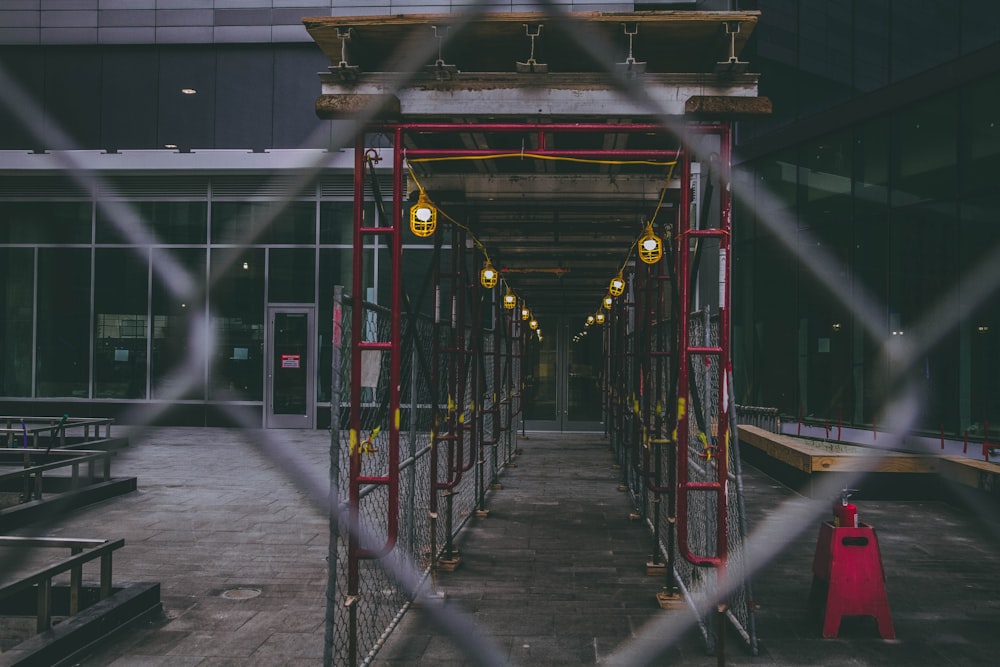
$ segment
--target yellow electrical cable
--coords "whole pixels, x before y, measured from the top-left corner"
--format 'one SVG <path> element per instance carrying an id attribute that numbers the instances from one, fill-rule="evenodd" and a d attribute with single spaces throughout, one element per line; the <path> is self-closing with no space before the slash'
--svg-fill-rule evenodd
<path id="1" fill-rule="evenodd" d="M 569 156 L 555 156 L 538 154 L 526 152 L 471 156 L 450 156 L 407 159 L 412 163 L 455 161 L 490 160 L 498 159 L 525 158 L 544 160 L 606 165 L 637 165 L 668 166 L 672 168 L 677 164 L 677 160 L 669 161 L 637 160 L 603 160 L 583 158 L 577 158 Z"/>
<path id="2" fill-rule="evenodd" d="M 606 165 L 637 165 L 668 166 L 669 168 L 656 208 L 649 224 L 653 224 L 664 201 L 677 161 L 623 160 L 604 160 L 543 155 L 527 152 L 516 153 L 474 156 L 450 156 L 407 159 L 407 168 L 412 179 L 420 192 L 424 191 L 412 168 L 411 163 L 484 160 L 522 158 Z M 475 235 L 469 227 L 459 222 L 439 208 L 438 212 L 447 220 L 467 233 L 471 237 L 474 247 L 481 251 L 486 261 L 492 263 L 485 246 Z M 623 272 L 637 246 L 639 239 L 638 235 L 630 247 L 618 272 Z M 503 281 L 510 290 L 510 283 L 505 278 Z M 513 293 L 520 298 L 512 288 Z"/>

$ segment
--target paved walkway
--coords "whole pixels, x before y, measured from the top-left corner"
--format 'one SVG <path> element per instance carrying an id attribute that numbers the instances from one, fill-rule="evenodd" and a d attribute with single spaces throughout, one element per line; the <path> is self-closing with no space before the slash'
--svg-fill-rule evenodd
<path id="1" fill-rule="evenodd" d="M 126 547 L 115 555 L 116 581 L 161 581 L 165 615 L 119 637 L 78 663 L 85 666 L 321 665 L 328 522 L 306 497 L 326 474 L 329 437 L 325 432 L 169 428 L 146 430 L 114 459 L 115 475 L 137 475 L 139 491 L 75 512 L 45 534 L 79 537 L 125 537 Z M 665 617 L 653 600 L 658 581 L 643 574 L 649 544 L 638 522 L 629 521 L 627 498 L 616 490 L 618 477 L 605 443 L 597 437 L 528 435 L 517 464 L 502 477 L 504 489 L 491 496 L 489 518 L 471 520 L 458 541 L 463 561 L 456 572 L 440 575 L 440 588 L 495 644 L 512 665 L 604 664 Z M 731 642 L 728 665 L 993 665 L 1000 652 L 1000 553 L 996 536 L 963 512 L 935 502 L 860 502 L 862 518 L 878 528 L 897 640 L 881 641 L 866 623 L 845 625 L 840 639 L 822 640 L 805 615 L 818 522 L 807 521 L 803 530 L 790 530 L 793 524 L 767 519 L 827 504 L 806 500 L 751 468 L 745 476 L 750 523 L 766 545 L 789 542 L 754 578 L 761 656 L 752 657 Z M 456 652 L 445 634 L 429 626 L 420 610 L 411 610 L 378 656 L 375 665 L 476 665 L 476 661 Z M 652 664 L 717 665 L 689 631 Z M 286 461 L 300 466 L 289 478 L 253 442 L 263 442 Z"/>

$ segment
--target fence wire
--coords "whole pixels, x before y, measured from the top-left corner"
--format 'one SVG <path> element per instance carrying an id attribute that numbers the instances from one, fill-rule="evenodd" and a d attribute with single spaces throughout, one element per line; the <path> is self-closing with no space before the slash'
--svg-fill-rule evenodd
<path id="1" fill-rule="evenodd" d="M 419 356 L 429 357 L 434 324 L 426 318 L 405 316 L 415 332 L 403 341 L 403 407 L 400 522 L 402 539 L 390 559 L 362 561 L 360 596 L 363 624 L 356 629 L 361 656 L 371 656 L 417 591 L 402 573 L 411 567 L 425 577 L 432 563 L 429 501 L 431 408 L 425 397 L 447 395 L 444 386 L 433 387 Z M 723 589 L 713 588 L 714 582 L 677 558 L 678 573 L 688 590 L 710 601 L 725 596 L 739 626 L 750 632 L 753 625 L 750 592 L 731 581 L 749 581 L 749 574 L 776 558 L 801 526 L 815 522 L 821 509 L 792 502 L 774 510 L 760 532 L 783 538 L 746 544 L 735 520 L 728 527 L 731 569 L 736 571 Z M 609 404 L 609 434 L 625 487 L 648 516 L 648 496 L 636 471 L 642 431 L 627 388 L 637 386 L 634 336 L 611 341 L 613 397 Z M 822 248 L 797 246 L 796 221 L 784 213 L 788 208 L 765 192 L 757 191 L 757 200 L 765 202 L 758 220 L 853 313 L 876 341 L 886 339 L 879 320 L 880 304 L 850 288 L 841 278 L 841 268 Z M 517 449 L 516 417 L 521 414 L 520 358 L 508 354 L 503 358 L 500 387 L 493 385 L 492 373 L 486 372 L 481 396 L 467 395 L 464 404 L 483 406 L 482 432 L 496 433 L 496 420 L 500 423 L 501 438 L 489 448 L 498 455 L 486 457 L 483 479 L 492 481 Z M 171 377 L 178 380 L 159 408 L 138 408 L 126 417 L 137 424 L 155 423 L 172 400 L 205 382 L 205 367 L 215 353 L 211 327 L 200 317 L 185 318 L 187 347 L 192 353 Z M 38 140 L 38 144 L 74 145 L 67 133 L 46 119 L 50 116 L 0 67 L 1 104 Z M 364 460 L 366 473 L 382 474 L 387 466 L 386 408 L 383 403 L 388 370 L 382 365 L 375 374 L 362 406 L 365 437 L 372 436 L 372 454 Z M 167 248 L 150 270 L 169 293 L 180 299 L 197 299 L 205 290 L 203 274 L 185 270 L 179 253 Z M 943 337 L 954 318 L 939 316 L 936 304 L 928 304 L 909 334 L 899 367 L 906 368 Z M 896 389 L 885 407 L 887 440 L 907 432 L 919 407 L 918 389 L 899 376 L 889 383 Z M 339 377 L 340 396 L 332 396 L 337 459 L 348 460 L 350 443 L 341 426 L 349 403 L 350 317 L 344 317 L 344 342 L 335 372 Z M 985 302 L 1000 286 L 1000 249 L 994 249 L 969 272 L 977 292 L 962 299 L 947 293 L 941 302 L 959 302 L 968 311 Z M 646 664 L 664 651 L 677 636 L 680 622 L 666 621 L 642 633 L 631 648 L 617 656 L 622 664 Z M 141 255 L 158 241 L 144 235 L 140 217 L 124 201 L 104 202 L 106 217 Z M 287 475 L 297 480 L 314 504 L 323 508 L 325 501 L 309 471 L 296 466 L 276 435 L 260 448 Z M 715 547 L 713 530 L 699 516 L 714 514 L 713 497 L 696 493 L 688 515 L 693 546 L 710 554 Z M 385 538 L 386 488 L 366 488 L 360 508 L 362 523 L 380 538 Z M 720 408 L 709 400 L 718 395 L 719 369 L 710 366 L 692 375 L 691 391 L 700 394 L 707 424 L 718 418 Z M 86 168 L 73 151 L 52 153 L 71 180 L 87 193 L 103 191 L 100 177 Z M 350 629 L 343 599 L 337 598 L 331 645 L 335 664 L 345 664 Z M 456 490 L 454 531 L 475 510 L 478 475 L 467 475 Z M 346 541 L 352 527 L 340 518 L 331 566 L 337 592 L 346 590 Z M 276 200 L 273 216 L 293 200 L 304 184 L 323 169 L 328 155 L 317 156 Z M 366 336 L 383 341 L 389 313 L 366 305 Z M 334 149 L 352 146 L 354 128 L 346 125 L 320 131 Z M 711 463 L 693 455 L 687 463 L 691 480 L 711 478 Z M 692 319 L 692 340 L 714 340 L 713 327 Z M 620 80 L 622 90 L 654 107 L 637 82 Z M 553 20 L 567 20 L 564 9 L 549 2 L 537 2 L 535 8 L 551 13 Z M 347 487 L 347 465 L 340 465 L 336 491 L 341 509 Z M 453 35 L 475 14 L 459 11 Z M 234 247 L 253 247 L 253 235 L 235 239 Z M 693 452 L 701 447 L 699 433 L 687 433 Z M 410 76 L 427 61 L 427 57 L 413 57 Z M 436 544 L 444 543 L 444 522 L 437 522 Z M 373 119 L 378 109 L 372 108 L 358 118 L 360 123 Z M 735 449 L 730 450 L 730 471 L 738 470 Z M 459 618 L 452 627 L 455 638 L 463 636 Z M 420 56 L 431 56 L 436 44 L 428 43 Z M 677 124 L 662 112 L 658 117 L 669 127 Z M 0 570 L 14 569 L 15 561 L 5 559 Z M 738 517 L 741 509 L 730 505 L 729 516 Z M 594 62 L 614 62 L 616 58 L 594 57 Z M 266 230 L 276 219 L 272 217 L 259 227 Z M 587 45 L 588 53 L 599 51 L 600 45 Z M 304 145 L 318 145 L 317 137 L 310 137 Z M 233 413 L 233 421 L 254 429 Z M 711 628 L 702 627 L 707 639 L 711 639 Z M 486 1 L 469 6 L 486 8 Z"/>
<path id="2" fill-rule="evenodd" d="M 435 559 L 442 555 L 450 524 L 453 538 L 473 514 L 481 491 L 484 495 L 512 458 L 517 436 L 511 429 L 497 433 L 495 457 L 492 443 L 486 456 L 470 448 L 482 441 L 482 435 L 511 422 L 511 406 L 516 406 L 516 392 L 507 381 L 495 386 L 492 373 L 486 374 L 480 362 L 458 364 L 456 370 L 464 376 L 465 397 L 461 404 L 467 406 L 462 446 L 475 457 L 471 469 L 452 490 L 450 522 L 430 520 L 432 407 L 435 400 L 440 414 L 448 410 L 448 372 L 440 373 L 435 386 L 430 370 L 434 335 L 446 335 L 429 317 L 404 313 L 402 324 L 400 459 L 398 523 L 399 537 L 396 547 L 384 558 L 360 558 L 357 594 L 345 605 L 343 592 L 348 590 L 350 527 L 344 519 L 349 506 L 350 468 L 351 436 L 345 420 L 350 407 L 352 331 L 352 308 L 357 307 L 355 299 L 343 298 L 342 343 L 334 357 L 340 394 L 333 407 L 338 451 L 332 454 L 340 461 L 337 485 L 342 516 L 331 553 L 335 562 L 328 647 L 330 664 L 350 664 L 353 652 L 358 664 L 368 664 L 417 593 L 393 574 L 402 568 L 413 568 L 423 580 L 423 593 L 432 592 L 433 582 L 429 579 Z M 363 362 L 361 437 L 369 453 L 362 456 L 362 474 L 368 476 L 387 475 L 389 462 L 388 404 L 389 384 L 388 364 L 374 354 Z M 358 509 L 360 522 L 375 545 L 386 540 L 390 521 L 387 485 L 362 487 Z M 387 342 L 393 314 L 386 308 L 362 302 L 365 342 Z M 501 334 L 494 331 L 480 332 L 486 350 L 503 343 Z M 447 479 L 451 468 L 447 456 L 438 458 L 438 479 Z M 439 368 L 447 370 L 454 359 L 442 351 Z M 480 391 L 474 396 L 473 373 L 480 373 Z M 473 333 L 467 329 L 463 334 L 468 346 Z M 505 367 L 517 362 L 505 356 Z M 349 605 L 356 605 L 353 623 Z M 511 367 L 510 377 L 518 377 Z"/>

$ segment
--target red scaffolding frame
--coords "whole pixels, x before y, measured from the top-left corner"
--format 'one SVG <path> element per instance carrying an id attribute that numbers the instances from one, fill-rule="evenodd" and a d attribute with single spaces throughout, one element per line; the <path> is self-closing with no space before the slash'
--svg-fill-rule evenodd
<path id="1" fill-rule="evenodd" d="M 366 226 L 363 215 L 365 159 L 364 133 L 359 133 L 355 151 L 353 282 L 353 334 L 351 351 L 349 504 L 351 521 L 358 523 L 362 485 L 387 486 L 388 505 L 385 543 L 377 548 L 362 546 L 353 530 L 348 550 L 348 607 L 358 595 L 358 561 L 392 551 L 398 537 L 400 401 L 402 228 L 404 191 L 404 158 L 465 157 L 510 155 L 508 150 L 470 149 L 403 148 L 406 133 L 451 134 L 462 132 L 534 133 L 536 146 L 523 154 L 554 157 L 681 161 L 680 199 L 673 242 L 676 263 L 672 277 L 660 267 L 646 277 L 662 308 L 662 279 L 676 280 L 679 305 L 675 330 L 676 347 L 669 355 L 678 368 L 675 413 L 664 416 L 665 407 L 652 401 L 639 401 L 641 385 L 627 401 L 636 405 L 644 444 L 673 445 L 674 470 L 666 471 L 668 483 L 662 484 L 662 471 L 649 466 L 648 451 L 632 460 L 657 498 L 666 493 L 670 518 L 676 518 L 676 546 L 680 555 L 693 564 L 715 568 L 723 578 L 727 558 L 729 405 L 726 379 L 731 370 L 729 328 L 731 199 L 728 186 L 720 188 L 719 227 L 700 229 L 691 226 L 691 151 L 684 149 L 623 149 L 587 150 L 547 148 L 546 133 L 632 134 L 665 132 L 664 126 L 652 123 L 412 123 L 384 123 L 368 129 L 393 136 L 393 192 L 392 219 L 379 226 Z M 449 293 L 452 303 L 446 314 L 436 305 L 431 386 L 439 387 L 439 373 L 447 373 L 448 411 L 442 420 L 435 398 L 432 409 L 430 504 L 432 520 L 432 565 L 437 561 L 436 524 L 439 494 L 447 497 L 476 462 L 478 423 L 465 424 L 465 364 L 470 363 L 478 369 L 473 375 L 476 390 L 479 376 L 475 347 L 482 344 L 481 337 L 465 338 L 465 304 L 472 286 L 464 272 L 464 230 L 453 229 Z M 695 360 L 716 357 L 719 371 L 718 413 L 715 428 L 715 478 L 711 481 L 690 481 L 688 474 L 691 367 Z M 361 440 L 362 354 L 375 349 L 389 356 L 388 468 L 381 474 L 364 474 Z M 717 346 L 695 345 L 690 341 L 691 239 L 716 239 L 719 247 L 719 342 Z M 391 329 L 388 341 L 363 341 L 364 236 L 384 236 L 390 249 Z M 716 553 L 695 553 L 690 546 L 687 519 L 690 495 L 696 493 L 716 494 Z M 728 183 L 731 154 L 729 124 L 687 125 L 685 132 L 718 135 L 723 179 Z M 617 334 L 608 334 L 608 390 L 612 368 L 621 371 L 623 345 Z M 515 351 L 523 356 L 523 327 L 511 321 L 507 349 L 512 361 Z M 609 428 L 623 426 L 622 396 L 607 400 Z M 651 342 L 646 347 L 646 371 L 668 352 Z M 507 414 L 508 431 L 520 409 L 521 378 Z M 446 506 L 447 533 L 444 558 L 455 559 L 451 539 L 451 502 Z M 491 435 L 478 441 L 478 458 L 482 461 L 484 445 L 497 446 L 497 412 Z M 439 479 L 439 448 L 446 445 L 446 480 Z M 448 318 L 448 344 L 438 349 L 442 317 Z M 493 349 L 493 377 L 500 377 L 498 338 Z M 629 326 L 629 318 L 619 312 L 609 320 L 619 327 Z M 637 300 L 636 319 L 662 317 L 643 312 Z M 471 408 L 474 420 L 479 418 L 474 396 Z M 439 295 L 441 276 L 435 275 L 435 293 Z M 440 357 L 446 358 L 448 369 L 440 369 Z M 666 430 L 672 424 L 672 433 L 653 433 Z M 435 242 L 440 250 L 440 233 Z"/>

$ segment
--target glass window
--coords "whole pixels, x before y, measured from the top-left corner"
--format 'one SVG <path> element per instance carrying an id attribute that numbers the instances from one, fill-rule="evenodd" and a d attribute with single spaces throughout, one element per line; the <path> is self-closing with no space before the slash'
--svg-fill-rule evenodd
<path id="1" fill-rule="evenodd" d="M 278 212 L 273 221 L 269 226 L 266 236 L 266 243 L 273 244 L 303 244 L 314 245 L 316 241 L 316 203 L 312 201 L 294 201 L 289 203 Z"/>
<path id="2" fill-rule="evenodd" d="M 965 271 L 960 277 L 960 300 L 964 313 L 967 306 L 972 312 L 961 327 L 962 349 L 968 349 L 968 354 L 961 359 L 962 368 L 969 384 L 968 406 L 962 406 L 963 412 L 958 429 L 970 428 L 970 433 L 982 436 L 985 432 L 985 424 L 1000 425 L 1000 291 L 994 287 L 984 297 L 981 283 L 977 283 L 970 273 L 990 260 L 990 255 L 1000 251 L 1000 227 L 997 223 L 996 213 L 1000 208 L 1000 195 L 991 195 L 963 201 L 961 205 L 961 254 L 959 265 Z"/>
<path id="3" fill-rule="evenodd" d="M 756 45 L 756 53 L 747 55 L 752 64 L 752 68 L 767 73 L 760 79 L 760 94 L 768 97 L 773 101 L 775 113 L 770 117 L 754 121 L 754 127 L 762 131 L 784 124 L 796 117 L 799 103 L 798 88 L 799 83 L 797 27 L 798 23 L 798 0 L 761 0 L 761 19 L 751 36 L 751 42 Z"/>
<path id="4" fill-rule="evenodd" d="M 101 109 L 99 92 L 101 84 L 101 57 L 98 51 L 89 46 L 49 47 L 45 53 L 45 91 L 44 106 L 48 123 L 57 127 L 59 132 L 45 132 L 44 140 L 47 148 L 55 150 L 100 149 Z"/>
<path id="5" fill-rule="evenodd" d="M 906 378 L 919 391 L 924 403 L 918 428 L 937 429 L 942 425 L 951 432 L 957 428 L 958 414 L 958 348 L 957 329 L 934 343 L 930 349 L 908 366 L 903 366 L 894 346 L 916 333 L 915 329 L 925 326 L 932 309 L 947 321 L 959 323 L 960 315 L 957 301 L 941 301 L 944 297 L 957 287 L 958 243 L 956 205 L 952 202 L 935 202 L 893 211 L 890 224 L 889 273 L 889 353 L 890 373 Z"/>
<path id="6" fill-rule="evenodd" d="M 312 44 L 281 45 L 275 49 L 273 112 L 273 147 L 278 148 L 327 148 L 330 122 L 319 119 L 314 112 L 314 104 L 318 89 L 314 77 L 301 75 L 304 73 L 326 71 L 330 64 L 326 56 Z"/>
<path id="7" fill-rule="evenodd" d="M 87 398 L 89 381 L 91 253 L 90 249 L 61 248 L 40 248 L 39 252 L 38 275 L 38 316 L 36 350 L 37 378 L 37 396 Z"/>
<path id="8" fill-rule="evenodd" d="M 879 119 L 856 128 L 855 143 L 854 193 L 856 210 L 860 211 L 874 208 L 879 212 L 884 212 L 884 207 L 888 204 L 889 160 L 888 140 L 889 134 L 889 122 L 885 119 Z"/>
<path id="9" fill-rule="evenodd" d="M 24 93 L 37 100 L 42 99 L 43 84 L 45 77 L 44 59 L 39 49 L 24 45 L 16 47 L 5 46 L 2 56 L 5 73 L 17 84 Z M 18 149 L 27 150 L 43 148 L 39 139 L 20 121 L 12 108 L 7 104 L 0 104 L 0 147 L 4 150 Z"/>
<path id="10" fill-rule="evenodd" d="M 852 11 L 850 3 L 832 3 L 827 0 L 800 0 L 800 17 L 798 35 L 799 64 L 802 75 L 799 92 L 802 101 L 800 111 L 803 115 L 830 107 L 837 102 L 849 99 L 851 95 L 852 73 Z"/>
<path id="11" fill-rule="evenodd" d="M 524 418 L 532 420 L 558 420 L 557 407 L 556 366 L 557 355 L 556 342 L 557 336 L 555 332 L 545 336 L 541 342 L 534 336 L 528 336 L 524 349 L 523 372 L 523 394 Z"/>
<path id="12" fill-rule="evenodd" d="M 993 0 L 961 0 L 960 5 L 962 19 L 961 30 L 962 45 L 961 50 L 963 54 L 972 52 L 1000 41 L 996 26 L 1000 24 L 1000 4 Z"/>
<path id="13" fill-rule="evenodd" d="M 33 292 L 34 276 L 34 250 L 29 248 L 0 248 L 0 326 L 0 396 L 31 396 L 32 322 L 34 296 Z"/>
<path id="14" fill-rule="evenodd" d="M 212 263 L 210 295 L 211 321 L 216 343 L 210 374 L 210 398 L 226 398 L 238 400 L 262 400 L 263 389 L 264 283 L 264 249 L 259 249 L 212 250 Z"/>
<path id="15" fill-rule="evenodd" d="M 962 165 L 961 189 L 965 193 L 976 194 L 1000 190 L 996 175 L 998 162 L 1000 160 L 1000 77 L 993 77 L 966 88 L 962 93 L 962 121 L 960 135 L 960 145 Z"/>
<path id="16" fill-rule="evenodd" d="M 188 202 L 130 202 L 124 207 L 116 207 L 116 210 L 126 210 L 127 219 L 116 224 L 111 218 L 107 209 L 98 203 L 96 226 L 96 242 L 103 244 L 131 244 L 144 241 L 144 237 L 135 238 L 121 232 L 120 224 L 143 224 L 156 235 L 152 242 L 162 244 L 204 244 L 207 236 L 207 202 L 198 201 Z"/>
<path id="17" fill-rule="evenodd" d="M 295 201 L 284 206 L 271 202 L 214 202 L 212 210 L 212 242 L 218 244 L 315 244 L 316 206 L 313 201 Z"/>
<path id="18" fill-rule="evenodd" d="M 851 214 L 852 164 L 852 147 L 850 131 L 824 137 L 804 145 L 802 149 L 799 179 L 801 188 L 800 227 L 814 228 L 834 224 L 847 225 Z"/>
<path id="19" fill-rule="evenodd" d="M 892 203 L 894 207 L 907 206 L 927 200 L 953 197 L 957 182 L 957 98 L 953 93 L 936 97 L 900 112 L 892 120 Z"/>
<path id="20" fill-rule="evenodd" d="M 845 417 L 860 423 L 871 424 L 878 414 L 884 401 L 887 382 L 887 370 L 884 364 L 883 338 L 888 327 L 886 307 L 887 299 L 888 233 L 889 227 L 887 210 L 884 206 L 879 208 L 859 209 L 853 225 L 853 251 L 852 290 L 859 299 L 863 295 L 880 310 L 869 315 L 880 319 L 881 328 L 873 332 L 868 329 L 858 317 L 852 317 L 852 326 L 855 404 L 853 414 L 845 410 Z"/>
<path id="21" fill-rule="evenodd" d="M 854 3 L 854 84 L 857 91 L 861 93 L 868 92 L 884 86 L 889 82 L 889 0 L 867 0 Z"/>
<path id="22" fill-rule="evenodd" d="M 204 316 L 204 299 L 200 288 L 205 282 L 206 252 L 202 249 L 164 249 L 154 248 L 152 252 L 153 269 L 152 290 L 152 338 L 151 385 L 153 398 L 184 399 L 202 399 L 204 395 L 204 366 L 200 360 L 209 341 L 201 339 L 196 323 Z"/>
<path id="23" fill-rule="evenodd" d="M 936 0 L 896 0 L 892 4 L 891 27 L 892 62 L 891 69 L 893 81 L 898 81 L 957 57 L 959 42 L 959 14 L 953 3 Z"/>
<path id="24" fill-rule="evenodd" d="M 852 407 L 851 342 L 848 307 L 835 295 L 836 287 L 850 289 L 853 142 L 851 132 L 845 131 L 803 145 L 800 155 L 800 208 L 799 342 L 800 379 L 803 383 L 802 405 L 805 414 L 834 419 Z M 814 256 L 831 260 L 828 279 L 836 282 L 832 285 L 815 277 L 809 267 L 816 262 Z"/>
<path id="25" fill-rule="evenodd" d="M 156 142 L 157 78 L 149 74 L 156 71 L 158 55 L 152 45 L 116 45 L 109 49 L 105 49 L 102 55 L 103 70 L 101 80 L 101 118 L 102 124 L 101 147 L 107 150 L 149 149 L 159 147 Z"/>
<path id="26" fill-rule="evenodd" d="M 353 202 L 337 202 L 325 201 L 320 203 L 320 244 L 342 244 L 353 245 L 353 219 L 354 213 Z M 366 202 L 363 213 L 366 225 L 370 224 L 369 221 L 375 220 L 375 208 L 373 202 Z M 403 242 L 410 242 L 414 237 L 408 233 Z"/>
<path id="27" fill-rule="evenodd" d="M 315 250 L 311 248 L 277 249 L 273 248 L 269 250 L 268 301 L 272 303 L 312 303 L 315 298 Z"/>
<path id="28" fill-rule="evenodd" d="M 319 335 L 317 401 L 329 401 L 332 372 L 331 367 L 333 301 L 334 287 L 338 285 L 343 287 L 345 301 L 349 298 L 352 278 L 352 248 L 342 249 L 321 249 L 319 253 L 319 278 L 318 331 Z M 343 310 L 344 324 L 344 336 L 349 335 L 350 319 L 350 305 Z M 365 263 L 371 262 L 372 251 L 365 251 Z"/>
<path id="29" fill-rule="evenodd" d="M 777 240 L 778 235 L 796 235 L 797 165 L 795 151 L 785 151 L 757 162 L 755 187 L 757 195 L 757 236 L 754 245 L 752 292 L 749 296 L 754 304 L 753 321 L 746 323 L 751 329 L 749 344 L 756 358 L 767 364 L 768 372 L 754 374 L 749 391 L 751 395 L 789 414 L 795 414 L 798 409 L 799 396 L 795 383 L 788 380 L 798 376 L 796 355 L 790 351 L 797 350 L 797 334 L 795 326 L 788 326 L 789 305 L 797 303 L 797 262 L 783 243 Z"/>
<path id="30" fill-rule="evenodd" d="M 353 202 L 338 202 L 322 201 L 320 205 L 320 244 L 352 244 L 353 240 Z"/>
<path id="31" fill-rule="evenodd" d="M 411 308 L 416 312 L 429 316 L 433 315 L 433 260 L 434 254 L 431 248 L 403 248 L 402 277 L 402 286 L 404 297 Z M 498 284 L 495 290 L 503 290 L 502 285 Z"/>
<path id="32" fill-rule="evenodd" d="M 42 244 L 90 244 L 92 235 L 91 225 L 93 205 L 89 202 L 0 202 L 0 242 L 7 243 Z"/>
<path id="33" fill-rule="evenodd" d="M 770 158 L 758 161 L 756 189 L 757 193 L 758 233 L 765 234 L 786 233 L 794 232 L 797 185 L 797 162 L 795 152 L 791 150 L 778 153 Z"/>
<path id="34" fill-rule="evenodd" d="M 228 45 L 219 47 L 217 58 L 219 92 L 217 98 L 216 121 L 216 147 L 221 149 L 236 148 L 263 150 L 272 146 L 272 124 L 274 100 L 274 55 L 271 49 L 263 50 L 260 45 Z"/>
<path id="35" fill-rule="evenodd" d="M 94 374 L 94 396 L 98 398 L 136 399 L 146 397 L 147 344 L 148 334 L 148 250 L 99 248 L 95 254 L 94 321 L 95 325 Z"/>
<path id="36" fill-rule="evenodd" d="M 158 129 L 157 143 L 161 147 L 173 146 L 182 150 L 214 147 L 214 131 L 216 88 L 216 61 L 214 49 L 190 45 L 180 49 L 164 49 L 160 51 L 159 68 L 158 109 L 157 113 Z"/>
<path id="37" fill-rule="evenodd" d="M 344 275 L 343 266 L 350 266 L 351 255 L 349 250 L 322 249 L 319 253 L 319 270 L 318 331 L 318 365 L 317 400 L 321 402 L 329 401 L 332 378 L 332 365 L 333 309 L 334 287 L 340 285 L 347 291 L 345 282 L 350 283 L 350 270 Z M 347 317 L 350 310 L 345 309 L 341 317 Z"/>

